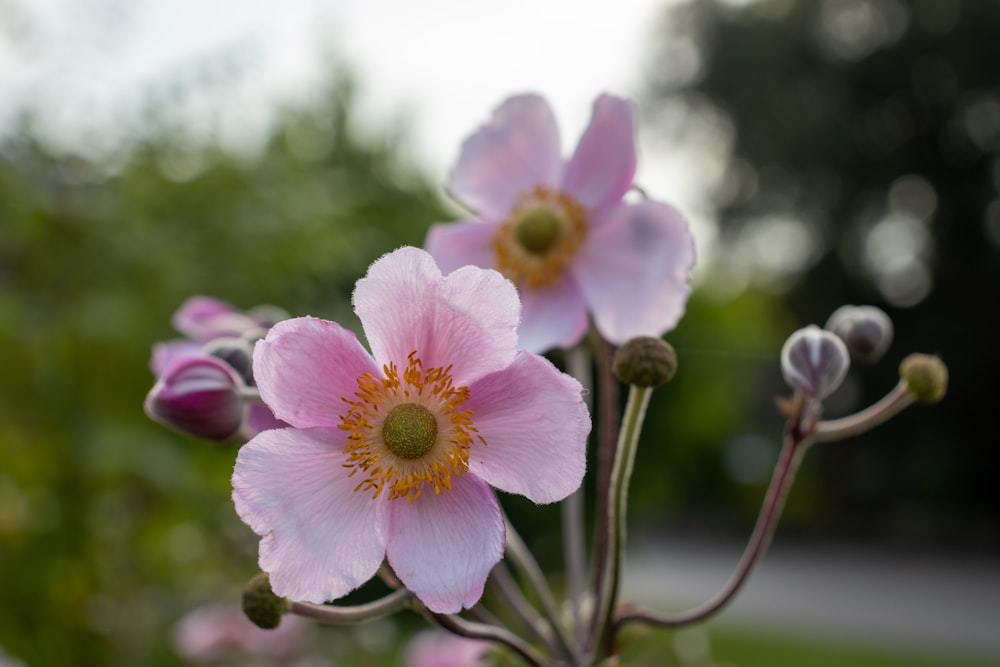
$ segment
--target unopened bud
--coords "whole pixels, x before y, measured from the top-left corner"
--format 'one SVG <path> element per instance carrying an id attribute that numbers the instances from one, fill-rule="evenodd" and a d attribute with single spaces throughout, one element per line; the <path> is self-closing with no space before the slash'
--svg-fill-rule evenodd
<path id="1" fill-rule="evenodd" d="M 881 358 L 891 343 L 893 336 L 893 327 L 891 319 L 885 312 L 875 306 L 862 306 L 846 305 L 836 309 L 827 322 L 825 328 L 843 339 L 852 357 L 857 360 L 871 363 Z"/>
<path id="2" fill-rule="evenodd" d="M 241 382 L 233 369 L 223 361 L 210 356 L 192 356 L 178 359 L 167 368 L 147 395 L 144 407 L 146 412 L 152 419 L 188 435 L 224 442 L 237 433 L 243 421 L 244 415 L 243 399 L 240 395 Z"/>
<path id="3" fill-rule="evenodd" d="M 839 337 L 814 325 L 810 325 L 793 333 L 784 344 L 781 354 L 781 369 L 786 382 L 792 387 L 811 397 L 822 399 L 834 391 L 842 382 L 849 367 L 849 354 L 845 344 Z"/>
<path id="4" fill-rule="evenodd" d="M 203 349 L 204 353 L 222 360 L 231 366 L 240 376 L 247 385 L 254 385 L 252 368 L 253 344 L 249 341 L 242 337 L 237 338 L 227 337 L 214 340 L 206 344 Z"/>
<path id="5" fill-rule="evenodd" d="M 613 363 L 614 372 L 621 382 L 634 386 L 655 388 L 671 381 L 677 371 L 677 359 L 676 352 L 670 344 L 659 338 L 651 337 L 638 337 L 629 340 L 615 352 Z"/>
<path id="6" fill-rule="evenodd" d="M 948 382 L 948 368 L 941 359 L 935 356 L 924 354 L 911 354 L 902 361 L 899 370 L 901 379 L 906 383 L 908 389 L 917 401 L 923 403 L 935 403 L 940 401 L 946 394 Z"/>
<path id="7" fill-rule="evenodd" d="M 262 629 L 274 629 L 280 625 L 282 615 L 286 610 L 288 601 L 274 594 L 271 588 L 269 577 L 266 573 L 259 573 L 250 580 L 243 591 L 242 600 L 242 609 L 249 620 Z"/>

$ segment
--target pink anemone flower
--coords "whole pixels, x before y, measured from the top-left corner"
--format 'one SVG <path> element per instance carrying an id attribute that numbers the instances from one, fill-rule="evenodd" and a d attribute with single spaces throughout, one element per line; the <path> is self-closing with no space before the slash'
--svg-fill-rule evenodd
<path id="1" fill-rule="evenodd" d="M 672 206 L 648 199 L 629 204 L 622 201 L 632 186 L 636 168 L 635 111 L 632 101 L 605 94 L 595 100 L 592 117 L 571 158 L 562 160 L 558 128 L 548 103 L 538 95 L 526 94 L 509 98 L 495 110 L 490 120 L 464 142 L 447 186 L 452 196 L 475 213 L 475 218 L 455 224 L 433 225 L 425 245 L 446 273 L 467 264 L 496 269 L 518 285 L 523 305 L 520 346 L 536 352 L 577 344 L 589 326 L 588 311 L 602 337 L 617 345 L 639 335 L 660 336 L 675 327 L 682 315 L 689 295 L 688 274 L 694 263 L 694 244 L 686 221 Z"/>
<path id="2" fill-rule="evenodd" d="M 352 333 L 335 323 L 308 317 L 279 322 L 255 348 L 254 373 L 263 400 L 290 428 L 263 431 L 240 450 L 233 475 L 233 497 L 237 513 L 260 536 L 259 561 L 278 596 L 319 603 L 339 598 L 373 577 L 385 558 L 399 579 L 433 612 L 454 613 L 479 601 L 488 573 L 504 554 L 505 523 L 492 486 L 542 504 L 561 500 L 578 488 L 585 472 L 585 443 L 591 425 L 578 382 L 538 355 L 517 349 L 520 306 L 515 287 L 497 272 L 469 266 L 444 276 L 426 251 L 404 247 L 375 262 L 357 285 L 352 299 L 372 352 L 368 353 Z"/>

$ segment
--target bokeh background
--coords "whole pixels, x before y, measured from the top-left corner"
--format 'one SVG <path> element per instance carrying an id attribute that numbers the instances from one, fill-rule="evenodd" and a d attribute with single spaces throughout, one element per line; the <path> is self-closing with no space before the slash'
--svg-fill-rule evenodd
<path id="1" fill-rule="evenodd" d="M 1000 565 L 1000 451 L 994 426 L 1000 358 L 1000 4 L 991 0 L 623 1 L 584 11 L 571 4 L 488 3 L 296 2 L 284 10 L 299 23 L 277 20 L 258 2 L 211 10 L 196 3 L 2 0 L 0 15 L 0 651 L 30 666 L 183 665 L 172 641 L 178 619 L 206 602 L 234 601 L 255 569 L 256 539 L 232 512 L 228 482 L 236 450 L 186 439 L 150 422 L 142 413 L 151 344 L 174 337 L 169 316 L 191 294 L 210 294 L 244 307 L 265 303 L 354 325 L 349 291 L 374 258 L 402 244 L 421 245 L 428 224 L 460 216 L 442 188 L 459 141 L 507 94 L 533 88 L 548 96 L 563 123 L 567 151 L 588 116 L 590 100 L 604 90 L 635 96 L 641 111 L 639 183 L 654 196 L 675 202 L 692 221 L 700 251 L 688 314 L 669 338 L 681 357 L 677 380 L 654 397 L 633 483 L 633 536 L 671 543 L 736 543 L 748 533 L 778 447 L 781 425 L 772 400 L 784 391 L 777 362 L 783 338 L 846 303 L 876 304 L 893 316 L 897 341 L 879 365 L 854 369 L 828 407 L 834 416 L 871 404 L 895 383 L 898 360 L 913 350 L 942 355 L 952 372 L 949 396 L 934 408 L 915 408 L 868 435 L 812 451 L 791 497 L 778 542 L 883 548 L 893 554 L 940 554 Z M 400 641 L 418 619 L 316 632 L 317 651 L 336 665 L 399 664 Z M 814 664 L 829 648 L 801 655 L 784 644 L 748 646 L 723 633 L 724 664 Z M 511 509 L 544 558 L 553 558 L 555 509 L 533 512 L 511 499 Z M 946 655 L 936 664 L 921 656 L 850 657 L 849 665 L 988 664 L 1000 655 Z M 676 642 L 652 664 L 713 664 Z M 995 577 L 973 594 L 999 600 Z M 277 49 L 262 25 L 285 31 Z"/>

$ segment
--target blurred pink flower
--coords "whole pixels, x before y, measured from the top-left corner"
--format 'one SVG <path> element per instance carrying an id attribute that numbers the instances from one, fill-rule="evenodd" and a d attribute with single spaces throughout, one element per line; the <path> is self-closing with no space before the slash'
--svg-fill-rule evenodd
<path id="1" fill-rule="evenodd" d="M 372 350 L 370 355 L 349 331 L 332 322 L 302 317 L 277 324 L 255 350 L 254 370 L 262 397 L 278 416 L 293 427 L 262 432 L 240 450 L 233 477 L 233 498 L 238 515 L 261 537 L 259 562 L 278 596 L 318 603 L 339 598 L 373 577 L 385 557 L 401 581 L 434 612 L 451 613 L 474 604 L 481 596 L 487 574 L 503 555 L 505 524 L 491 486 L 543 503 L 561 500 L 580 486 L 585 468 L 585 442 L 591 424 L 579 384 L 542 357 L 517 349 L 518 297 L 513 285 L 498 273 L 469 266 L 444 277 L 427 252 L 404 247 L 376 261 L 355 288 L 354 304 Z"/>
<path id="2" fill-rule="evenodd" d="M 217 604 L 200 607 L 190 612 L 179 621 L 174 630 L 174 646 L 179 656 L 190 662 L 203 664 L 254 656 L 268 657 L 283 660 L 303 655 L 309 650 L 311 624 L 300 617 L 285 616 L 278 627 L 272 630 L 261 629 L 248 619 L 238 605 Z"/>
<path id="3" fill-rule="evenodd" d="M 490 646 L 487 642 L 469 639 L 445 632 L 431 630 L 421 632 L 414 636 L 406 647 L 404 661 L 405 667 L 483 667 L 487 664 L 484 657 Z"/>
<path id="4" fill-rule="evenodd" d="M 674 327 L 683 313 L 689 293 L 688 274 L 694 263 L 694 244 L 686 222 L 673 207 L 649 199 L 627 204 L 622 199 L 632 187 L 636 167 L 635 110 L 632 101 L 604 94 L 595 100 L 592 117 L 571 158 L 562 160 L 558 127 L 546 101 L 536 94 L 510 97 L 495 110 L 490 120 L 465 141 L 448 183 L 450 194 L 475 213 L 475 218 L 454 224 L 436 224 L 430 230 L 425 246 L 446 273 L 467 264 L 495 268 L 517 284 L 523 304 L 520 345 L 534 352 L 575 345 L 587 330 L 589 311 L 599 332 L 614 345 L 640 335 L 660 336 Z"/>

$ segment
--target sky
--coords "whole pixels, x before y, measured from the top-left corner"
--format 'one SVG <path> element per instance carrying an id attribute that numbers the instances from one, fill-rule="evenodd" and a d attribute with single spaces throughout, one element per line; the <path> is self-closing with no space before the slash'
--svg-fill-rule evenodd
<path id="1" fill-rule="evenodd" d="M 443 182 L 462 142 L 508 94 L 538 91 L 550 101 L 561 127 L 564 151 L 569 153 L 589 117 L 593 100 L 602 92 L 638 96 L 650 69 L 652 36 L 670 0 L 503 0 L 0 0 L 0 124 L 9 123 L 26 103 L 33 109 L 43 130 L 66 146 L 113 153 L 116 136 L 150 117 L 141 110 L 151 107 L 182 113 L 191 133 L 207 132 L 229 147 L 247 147 L 262 135 L 277 105 L 317 95 L 333 61 L 346 63 L 360 80 L 360 115 L 376 134 L 395 122 L 404 124 L 410 142 L 404 152 Z M 690 153 L 653 144 L 640 134 L 638 182 L 649 195 L 675 203 L 692 221 L 696 239 L 703 248 L 710 244 L 713 226 L 703 221 L 706 166 Z M 204 94 L 192 93 L 191 81 L 204 82 Z"/>

